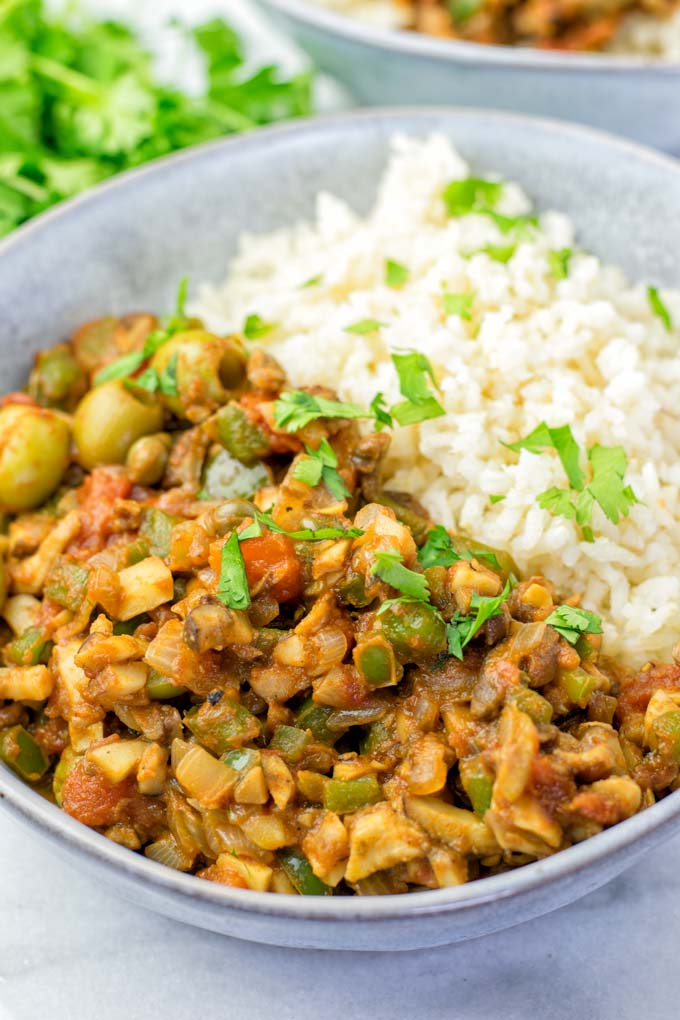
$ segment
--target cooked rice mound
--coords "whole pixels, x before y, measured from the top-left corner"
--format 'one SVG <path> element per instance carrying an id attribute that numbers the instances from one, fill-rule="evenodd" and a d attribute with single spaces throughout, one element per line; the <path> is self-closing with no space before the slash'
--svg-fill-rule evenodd
<path id="1" fill-rule="evenodd" d="M 634 661 L 667 655 L 680 634 L 680 447 L 678 331 L 669 333 L 649 305 L 646 282 L 632 285 L 619 270 L 578 249 L 574 225 L 560 212 L 543 212 L 536 228 L 505 235 L 489 217 L 475 213 L 449 219 L 441 196 L 447 183 L 473 173 L 444 137 L 435 136 L 423 142 L 399 137 L 372 211 L 363 219 L 332 195 L 319 195 L 315 221 L 265 236 L 245 236 L 224 287 L 204 287 L 197 311 L 217 331 L 238 331 L 253 312 L 278 326 L 262 341 L 283 364 L 295 386 L 328 384 L 344 398 L 368 404 L 379 390 L 389 403 L 399 399 L 390 350 L 416 347 L 430 358 L 440 384 L 446 416 L 394 432 L 388 487 L 412 492 L 437 520 L 473 535 L 477 541 L 509 551 L 524 574 L 543 573 L 565 592 L 582 591 L 584 605 L 606 619 L 606 650 Z M 596 444 L 623 446 L 628 458 L 627 480 L 640 501 L 616 526 L 596 506 L 593 513 L 594 543 L 585 542 L 576 523 L 539 508 L 535 497 L 551 486 L 565 487 L 565 473 L 556 454 L 514 453 L 501 444 L 523 438 L 543 419 L 551 426 L 569 425 L 582 448 Z M 529 213 L 531 203 L 516 184 L 507 183 L 495 210 L 509 217 Z M 444 312 L 442 293 L 475 293 L 471 320 Z M 397 290 L 385 285 L 385 260 L 390 258 L 408 267 L 409 280 Z M 557 280 L 551 270 L 550 252 L 573 248 L 568 278 Z M 518 245 L 506 264 L 476 251 L 488 245 L 503 246 Z M 385 324 L 377 331 L 361 336 L 345 328 L 367 318 Z M 680 293 L 661 292 L 675 324 L 680 322 Z"/>

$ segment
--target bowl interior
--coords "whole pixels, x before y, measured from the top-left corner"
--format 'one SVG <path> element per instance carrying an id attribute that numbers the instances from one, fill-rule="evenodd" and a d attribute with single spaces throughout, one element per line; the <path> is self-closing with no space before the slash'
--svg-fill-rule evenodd
<path id="1" fill-rule="evenodd" d="M 60 339 L 85 319 L 110 313 L 171 307 L 179 278 L 187 274 L 193 282 L 223 279 L 241 231 L 268 231 L 312 215 L 318 190 L 332 190 L 360 210 L 368 209 L 394 133 L 424 136 L 436 131 L 451 137 L 477 173 L 497 172 L 522 184 L 540 209 L 556 208 L 570 215 L 578 226 L 580 244 L 639 278 L 664 285 L 677 284 L 677 253 L 680 248 L 680 218 L 668 212 L 680 207 L 680 168 L 673 160 L 590 130 L 513 115 L 453 110 L 393 111 L 350 115 L 264 131 L 184 153 L 122 177 L 34 221 L 0 245 L 0 349 L 4 364 L 3 390 L 24 384 L 32 353 Z M 1 768 L 0 791 L 26 818 L 116 867 L 124 866 L 146 882 L 187 895 L 198 885 L 197 902 L 231 903 L 269 913 L 325 912 L 325 916 L 365 916 L 378 909 L 346 900 L 316 905 L 272 902 L 298 899 L 247 893 L 247 902 L 234 891 L 199 883 L 121 850 L 44 803 Z M 550 881 L 634 843 L 639 848 L 678 821 L 680 802 L 677 794 L 653 809 L 542 864 L 459 889 L 397 898 L 402 916 L 430 910 L 429 904 L 472 904 Z"/>

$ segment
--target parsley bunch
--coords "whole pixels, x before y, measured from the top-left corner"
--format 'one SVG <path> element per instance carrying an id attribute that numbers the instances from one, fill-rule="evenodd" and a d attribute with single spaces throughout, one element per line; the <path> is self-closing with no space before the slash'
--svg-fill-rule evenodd
<path id="1" fill-rule="evenodd" d="M 552 428 L 542 421 L 530 434 L 515 443 L 503 445 L 516 452 L 524 449 L 533 454 L 539 454 L 553 448 L 558 454 L 569 483 L 569 488 L 552 487 L 537 496 L 538 505 L 555 515 L 574 520 L 580 526 L 584 541 L 595 541 L 591 525 L 594 504 L 597 504 L 612 523 L 617 524 L 620 518 L 627 516 L 632 506 L 639 502 L 630 485 L 624 484 L 628 461 L 625 452 L 621 446 L 608 447 L 596 444 L 586 449 L 589 468 L 589 479 L 581 466 L 581 451 L 568 425 Z"/>
<path id="2" fill-rule="evenodd" d="M 130 28 L 113 21 L 96 22 L 80 15 L 57 17 L 47 13 L 41 0 L 0 0 L 0 237 L 34 215 L 116 173 L 181 148 L 274 121 L 311 113 L 310 78 L 305 73 L 285 80 L 272 65 L 247 78 L 242 72 L 244 57 L 239 37 L 224 21 L 216 18 L 190 31 L 205 59 L 208 81 L 205 94 L 195 98 L 155 80 L 150 57 Z"/>

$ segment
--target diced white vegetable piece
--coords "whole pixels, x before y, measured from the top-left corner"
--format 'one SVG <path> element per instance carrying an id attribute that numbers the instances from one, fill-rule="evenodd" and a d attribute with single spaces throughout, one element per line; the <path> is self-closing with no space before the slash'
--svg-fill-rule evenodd
<path id="1" fill-rule="evenodd" d="M 120 600 L 118 605 L 117 618 L 123 621 L 128 620 L 140 614 L 154 609 L 173 598 L 173 579 L 171 571 L 160 557 L 151 556 L 119 572 L 118 577 L 120 585 Z"/>

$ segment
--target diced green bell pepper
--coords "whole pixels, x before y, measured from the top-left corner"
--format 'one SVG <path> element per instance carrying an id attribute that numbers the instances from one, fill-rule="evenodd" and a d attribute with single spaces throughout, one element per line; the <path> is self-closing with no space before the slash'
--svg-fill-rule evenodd
<path id="1" fill-rule="evenodd" d="M 382 636 L 378 635 L 357 645 L 354 650 L 353 655 L 354 663 L 359 673 L 372 688 L 380 688 L 396 684 L 398 681 L 396 663 L 392 647 Z"/>
<path id="2" fill-rule="evenodd" d="M 242 406 L 236 403 L 232 402 L 220 408 L 216 415 L 217 428 L 220 441 L 231 456 L 245 465 L 251 465 L 268 454 L 270 448 L 267 436 L 249 416 Z"/>
<path id="3" fill-rule="evenodd" d="M 482 819 L 490 807 L 493 793 L 493 779 L 478 757 L 461 761 L 459 765 L 459 771 L 462 785 L 470 800 L 473 810 Z"/>
<path id="4" fill-rule="evenodd" d="M 40 779 L 49 767 L 49 760 L 41 748 L 27 731 L 20 724 L 0 731 L 0 758 L 24 779 L 34 782 Z"/>
<path id="5" fill-rule="evenodd" d="M 44 632 L 40 627 L 35 626 L 29 628 L 11 642 L 7 651 L 7 656 L 10 661 L 18 665 L 31 666 L 47 662 L 53 643 L 47 639 Z"/>
<path id="6" fill-rule="evenodd" d="M 154 670 L 149 673 L 146 686 L 148 696 L 153 700 L 166 700 L 174 698 L 186 693 L 186 688 L 180 685 L 175 684 L 171 679 Z"/>
<path id="7" fill-rule="evenodd" d="M 597 682 L 596 678 L 579 667 L 572 670 L 567 670 L 562 674 L 561 683 L 568 696 L 572 702 L 582 708 L 585 708 L 591 695 L 597 686 Z"/>
<path id="8" fill-rule="evenodd" d="M 297 726 L 304 730 L 310 730 L 315 740 L 332 746 L 340 735 L 339 731 L 329 729 L 327 724 L 329 716 L 333 713 L 334 709 L 329 706 L 316 704 L 310 697 L 302 705 L 297 712 L 296 721 Z"/>
<path id="9" fill-rule="evenodd" d="M 213 706 L 207 701 L 200 706 L 187 712 L 184 717 L 184 722 L 201 744 L 214 753 L 220 755 L 247 742 L 258 738 L 260 734 L 260 723 L 245 707 L 229 698 L 223 697 Z"/>
<path id="10" fill-rule="evenodd" d="M 333 890 L 315 875 L 306 857 L 298 850 L 291 848 L 286 848 L 278 852 L 278 859 L 285 873 L 292 884 L 301 895 L 329 896 L 333 894 Z"/>
<path id="11" fill-rule="evenodd" d="M 520 686 L 508 695 L 507 700 L 512 702 L 522 711 L 529 715 L 536 724 L 546 724 L 551 722 L 553 714 L 553 709 L 550 703 L 543 697 L 535 691 L 531 689 Z"/>
<path id="12" fill-rule="evenodd" d="M 76 563 L 62 559 L 51 573 L 45 588 L 45 594 L 62 606 L 74 612 L 78 610 L 86 594 L 89 577 L 89 570 Z"/>
<path id="13" fill-rule="evenodd" d="M 280 751 L 285 758 L 292 763 L 298 763 L 304 755 L 304 750 L 311 741 L 309 731 L 286 725 L 278 725 L 269 745 L 270 749 Z"/>
<path id="14" fill-rule="evenodd" d="M 672 710 L 657 717 L 652 724 L 652 743 L 663 757 L 669 758 L 676 763 L 680 763 L 680 710 Z"/>
<path id="15" fill-rule="evenodd" d="M 324 806 L 327 810 L 339 813 L 351 813 L 364 806 L 376 803 L 383 799 L 380 785 L 375 775 L 368 775 L 353 779 L 343 780 L 329 779 L 324 788 Z"/>
<path id="16" fill-rule="evenodd" d="M 141 538 L 146 540 L 150 553 L 155 556 L 166 557 L 170 554 L 171 538 L 173 526 L 178 522 L 177 518 L 172 517 L 159 508 L 144 508 L 139 534 Z"/>

